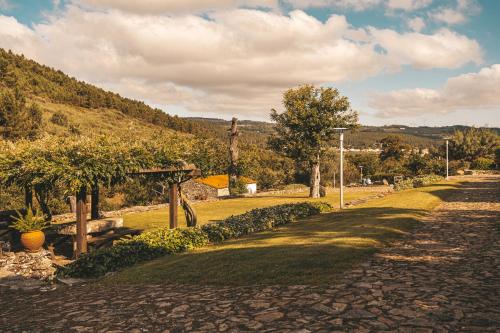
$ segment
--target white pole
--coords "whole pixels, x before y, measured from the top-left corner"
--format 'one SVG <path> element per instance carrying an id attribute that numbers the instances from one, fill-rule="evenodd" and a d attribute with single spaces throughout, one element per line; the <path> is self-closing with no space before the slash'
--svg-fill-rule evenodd
<path id="1" fill-rule="evenodd" d="M 343 185 L 343 142 L 344 134 L 342 130 L 340 133 L 340 209 L 343 209 L 344 207 L 344 199 L 343 195 L 344 190 Z"/>
<path id="2" fill-rule="evenodd" d="M 449 174 L 449 159 L 448 144 L 449 146 L 448 142 L 448 139 L 446 139 L 446 180 L 448 180 Z"/>

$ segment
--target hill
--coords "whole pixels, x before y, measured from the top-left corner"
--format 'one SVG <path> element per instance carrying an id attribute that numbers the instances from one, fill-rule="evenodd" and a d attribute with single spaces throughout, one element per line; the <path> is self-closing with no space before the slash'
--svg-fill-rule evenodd
<path id="1" fill-rule="evenodd" d="M 361 126 L 358 130 L 349 133 L 345 137 L 345 143 L 347 147 L 360 148 L 370 148 L 377 147 L 381 139 L 391 134 L 395 134 L 403 137 L 403 142 L 421 148 L 427 148 L 442 145 L 443 141 L 443 137 L 451 135 L 457 130 L 464 130 L 471 127 L 459 125 L 439 127 L 431 127 L 425 126 L 415 127 L 411 127 L 403 125 L 389 125 L 387 126 Z M 268 122 L 245 120 L 240 120 L 239 124 L 242 135 L 242 141 L 260 146 L 265 146 L 268 137 L 273 131 L 273 124 Z M 210 128 L 214 134 L 220 138 L 225 138 L 227 135 L 227 130 L 230 126 L 230 121 L 212 118 L 191 117 L 185 119 L 198 124 L 206 128 Z M 492 131 L 500 135 L 500 128 L 491 128 Z"/>
<path id="2" fill-rule="evenodd" d="M 126 119 L 116 112 L 117 111 L 123 115 L 138 120 L 143 124 L 150 124 L 155 125 L 159 128 L 166 128 L 183 132 L 201 134 L 204 130 L 194 122 L 174 116 L 168 114 L 159 109 L 153 108 L 140 101 L 129 99 L 70 77 L 62 72 L 28 59 L 22 55 L 18 55 L 0 48 L 0 90 L 17 88 L 29 99 L 35 100 L 48 110 L 55 110 L 57 104 L 66 106 L 59 111 L 63 112 L 72 110 L 80 110 L 77 114 L 81 116 L 83 111 L 86 117 L 92 113 L 101 112 L 105 118 L 109 110 L 114 110 L 114 116 L 118 116 L 118 119 Z M 95 123 L 91 126 L 98 127 L 103 123 Z"/>

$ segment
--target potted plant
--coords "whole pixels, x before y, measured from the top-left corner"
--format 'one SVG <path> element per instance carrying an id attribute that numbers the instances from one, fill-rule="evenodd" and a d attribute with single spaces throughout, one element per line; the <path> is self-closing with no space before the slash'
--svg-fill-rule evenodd
<path id="1" fill-rule="evenodd" d="M 16 217 L 13 216 L 14 222 L 11 227 L 21 232 L 21 243 L 28 251 L 32 252 L 36 252 L 40 250 L 44 243 L 45 239 L 45 235 L 42 230 L 48 227 L 49 223 L 46 221 L 44 216 L 36 210 L 35 212 L 30 208 L 26 211 L 26 215 L 23 215 L 19 212 L 17 212 L 18 216 Z"/>

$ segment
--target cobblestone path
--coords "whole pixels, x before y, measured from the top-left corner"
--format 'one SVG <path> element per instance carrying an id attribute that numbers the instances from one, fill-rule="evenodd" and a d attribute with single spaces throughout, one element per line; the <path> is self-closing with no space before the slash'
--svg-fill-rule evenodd
<path id="1" fill-rule="evenodd" d="M 61 288 L 51 292 L 25 292 L 1 290 L 0 331 L 5 332 L 212 332 L 274 331 L 285 332 L 384 332 L 500 332 L 500 233 L 493 224 L 500 218 L 499 188 L 500 177 L 483 176 L 471 178 L 420 226 L 415 233 L 347 273 L 336 284 L 329 287 L 296 286 L 238 287 L 202 287 L 175 285 L 118 286 L 106 289 L 99 285 Z"/>

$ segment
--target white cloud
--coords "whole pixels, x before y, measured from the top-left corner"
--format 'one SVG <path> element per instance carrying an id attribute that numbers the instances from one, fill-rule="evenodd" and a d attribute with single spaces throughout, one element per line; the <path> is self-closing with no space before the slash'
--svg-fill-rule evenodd
<path id="1" fill-rule="evenodd" d="M 14 7 L 14 5 L 8 0 L 0 0 L 0 10 L 8 10 Z"/>
<path id="2" fill-rule="evenodd" d="M 116 9 L 127 12 L 138 14 L 152 14 L 175 13 L 191 13 L 208 12 L 216 10 L 242 7 L 255 8 L 274 8 L 278 7 L 278 0 L 190 0 L 143 0 L 139 1 L 135 0 L 74 0 L 80 3 L 94 7 L 112 9 Z"/>
<path id="3" fill-rule="evenodd" d="M 385 117 L 414 116 L 431 113 L 439 113 L 444 114 L 461 110 L 482 110 L 486 109 L 500 112 L 500 64 L 496 64 L 489 67 L 482 68 L 478 73 L 470 73 L 461 75 L 448 79 L 441 89 L 427 89 L 421 88 L 397 90 L 385 93 L 378 93 L 373 96 L 370 102 L 370 106 L 379 111 L 379 116 Z"/>
<path id="4" fill-rule="evenodd" d="M 323 84 L 362 79 L 385 72 L 399 70 L 403 64 L 419 68 L 454 68 L 471 61 L 481 62 L 480 46 L 474 40 L 447 30 L 431 35 L 416 33 L 398 33 L 392 30 L 358 29 L 351 27 L 344 16 L 333 15 L 324 23 L 298 9 L 286 15 L 275 12 L 239 9 L 216 11 L 205 16 L 187 15 L 158 15 L 136 14 L 120 10 L 89 10 L 79 6 L 69 5 L 46 21 L 29 28 L 10 17 L 0 16 L 0 47 L 10 48 L 40 62 L 60 69 L 74 76 L 134 98 L 145 99 L 156 105 L 175 105 L 193 112 L 217 112 L 221 114 L 240 114 L 244 117 L 267 118 L 270 107 L 279 107 L 283 90 L 304 83 Z M 387 52 L 379 54 L 378 46 Z"/>
<path id="5" fill-rule="evenodd" d="M 286 0 L 285 3 L 287 3 L 295 8 L 303 9 L 310 8 L 323 8 L 330 7 L 347 9 L 351 9 L 359 11 L 365 10 L 379 5 L 385 0 Z"/>
<path id="6" fill-rule="evenodd" d="M 396 66 L 407 64 L 419 69 L 444 68 L 458 68 L 471 61 L 477 64 L 482 63 L 482 52 L 478 43 L 474 40 L 447 29 L 442 29 L 431 35 L 414 32 L 408 33 L 399 33 L 395 31 L 386 29 L 379 30 L 371 28 L 371 33 L 378 44 L 387 51 L 388 58 L 391 59 Z"/>
<path id="7" fill-rule="evenodd" d="M 429 17 L 435 21 L 452 25 L 461 24 L 467 21 L 470 16 L 477 15 L 482 10 L 478 3 L 474 0 L 457 0 L 456 7 L 441 7 L 429 13 Z"/>
<path id="8" fill-rule="evenodd" d="M 420 32 L 425 26 L 426 25 L 424 20 L 420 17 L 413 17 L 415 18 L 408 19 L 406 22 L 408 27 L 412 30 L 418 32 Z"/>
<path id="9" fill-rule="evenodd" d="M 399 10 L 408 11 L 412 11 L 427 7 L 431 4 L 433 0 L 388 0 L 387 5 L 388 9 Z"/>
<path id="10" fill-rule="evenodd" d="M 414 11 L 429 6 L 432 2 L 432 0 L 285 0 L 284 2 L 291 5 L 295 8 L 299 8 L 303 9 L 308 8 L 324 8 L 328 7 L 348 9 L 352 9 L 357 11 L 361 11 L 374 8 L 375 7 L 383 7 L 392 10 Z"/>

